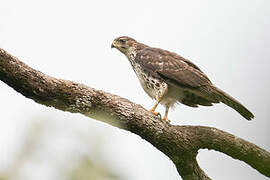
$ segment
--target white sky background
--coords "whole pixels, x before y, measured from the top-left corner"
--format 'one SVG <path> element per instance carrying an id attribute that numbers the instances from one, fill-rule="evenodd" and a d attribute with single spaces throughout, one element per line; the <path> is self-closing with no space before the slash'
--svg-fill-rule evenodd
<path id="1" fill-rule="evenodd" d="M 255 119 L 249 123 L 235 111 L 223 104 L 195 109 L 180 105 L 175 110 L 170 112 L 169 117 L 173 124 L 186 125 L 197 125 L 212 126 L 229 132 L 256 144 L 270 151 L 269 129 L 270 81 L 269 63 L 270 59 L 270 0 L 237 0 L 216 1 L 212 0 L 196 1 L 167 1 L 163 2 L 153 1 L 67 1 L 1 0 L 0 13 L 0 46 L 30 66 L 52 76 L 75 81 L 122 96 L 149 109 L 153 104 L 152 100 L 144 93 L 133 71 L 126 58 L 116 50 L 111 50 L 110 46 L 114 38 L 124 35 L 128 35 L 148 45 L 173 51 L 191 60 L 205 72 L 215 85 L 222 89 L 237 99 L 250 109 L 255 115 Z M 37 104 L 17 93 L 0 81 L 0 107 L 1 111 L 0 140 L 0 167 L 4 167 L 18 147 L 19 137 L 33 118 L 39 117 L 59 121 L 62 131 L 67 130 L 71 133 L 73 128 L 83 132 L 91 132 L 93 138 L 98 134 L 104 135 L 103 141 L 104 147 L 101 153 L 104 159 L 114 166 L 115 170 L 122 173 L 131 180 L 155 179 L 160 180 L 166 179 L 173 180 L 179 179 L 176 169 L 171 161 L 150 144 L 133 134 L 90 119 L 77 114 L 72 114 L 63 112 Z M 205 150 L 200 152 L 198 159 L 200 165 L 212 179 L 251 179 L 262 180 L 267 178 L 243 163 L 222 154 Z M 31 167 L 36 169 L 36 175 L 29 173 L 29 179 L 60 179 L 55 175 L 51 175 L 41 167 Z M 61 157 L 61 150 L 57 149 L 51 153 Z M 158 110 L 163 114 L 165 109 L 159 106 Z"/>

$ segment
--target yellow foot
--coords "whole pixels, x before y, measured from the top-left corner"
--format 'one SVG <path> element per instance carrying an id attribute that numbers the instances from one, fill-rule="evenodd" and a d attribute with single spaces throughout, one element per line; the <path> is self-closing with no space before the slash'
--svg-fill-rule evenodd
<path id="1" fill-rule="evenodd" d="M 170 123 L 170 119 L 169 121 L 168 117 L 164 117 L 162 120 L 168 123 Z"/>
<path id="2" fill-rule="evenodd" d="M 157 116 L 160 116 L 160 113 L 159 112 L 155 112 L 155 111 L 151 109 L 152 110 L 149 110 L 151 113 Z"/>

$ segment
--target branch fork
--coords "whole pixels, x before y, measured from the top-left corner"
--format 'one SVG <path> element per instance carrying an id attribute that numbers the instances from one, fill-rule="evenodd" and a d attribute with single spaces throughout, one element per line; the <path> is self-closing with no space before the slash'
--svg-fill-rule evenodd
<path id="1" fill-rule="evenodd" d="M 262 174 L 270 178 L 270 153 L 254 144 L 228 133 L 212 127 L 196 126 L 179 126 L 169 124 L 145 109 L 141 106 L 121 97 L 74 82 L 55 78 L 47 75 L 28 66 L 2 49 L 0 49 L 0 80 L 2 81 L 26 97 L 34 100 L 35 102 L 64 111 L 83 114 L 91 118 L 108 123 L 136 134 L 140 136 L 166 155 L 172 160 L 175 165 L 180 176 L 185 180 L 208 180 L 210 179 L 199 166 L 196 159 L 199 149 L 204 149 L 215 150 L 242 161 L 248 164 Z"/>

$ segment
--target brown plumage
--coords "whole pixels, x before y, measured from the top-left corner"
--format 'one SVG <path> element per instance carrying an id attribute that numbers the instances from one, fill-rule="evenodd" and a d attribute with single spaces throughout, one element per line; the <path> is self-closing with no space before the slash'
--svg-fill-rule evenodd
<path id="1" fill-rule="evenodd" d="M 212 106 L 212 103 L 217 103 L 221 102 L 229 106 L 239 112 L 242 116 L 248 120 L 250 120 L 255 117 L 251 112 L 235 99 L 213 85 L 207 76 L 194 64 L 190 61 L 172 52 L 157 48 L 153 48 L 138 42 L 130 37 L 125 36 L 115 39 L 112 45 L 124 54 L 126 55 L 140 81 L 141 84 L 146 93 L 152 98 L 156 100 L 154 107 L 150 111 L 156 115 L 155 109 L 159 103 L 165 105 L 166 107 L 165 115 L 163 119 L 168 121 L 168 109 L 178 102 L 191 107 L 198 107 L 198 105 L 208 106 Z"/>

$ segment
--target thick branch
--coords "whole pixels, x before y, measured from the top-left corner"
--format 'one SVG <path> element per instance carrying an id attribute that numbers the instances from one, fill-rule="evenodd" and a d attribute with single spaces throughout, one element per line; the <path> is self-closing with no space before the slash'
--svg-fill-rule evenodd
<path id="1" fill-rule="evenodd" d="M 270 177 L 270 153 L 251 143 L 225 132 L 215 128 L 198 126 L 173 126 L 162 121 L 139 105 L 118 96 L 98 90 L 70 81 L 58 79 L 51 77 L 33 69 L 1 49 L 0 50 L 0 80 L 4 82 L 17 91 L 25 96 L 32 99 L 38 103 L 53 107 L 65 111 L 83 114 L 87 116 L 110 124 L 132 132 L 140 136 L 168 156 L 175 164 L 179 173 L 183 179 L 210 179 L 200 168 L 196 160 L 198 150 L 204 148 L 216 150 L 224 153 L 236 159 L 242 160 L 266 176 Z"/>

